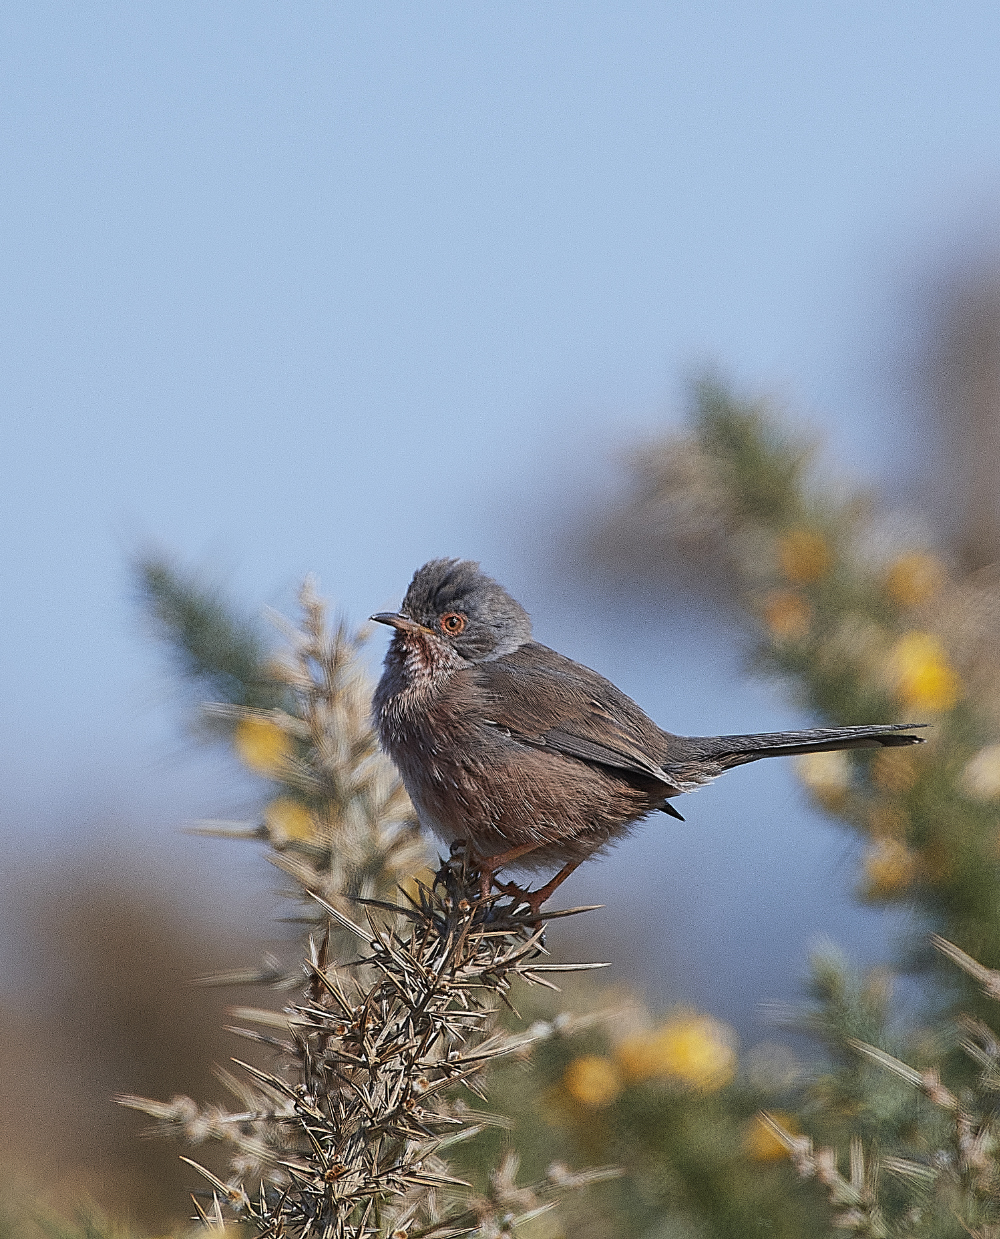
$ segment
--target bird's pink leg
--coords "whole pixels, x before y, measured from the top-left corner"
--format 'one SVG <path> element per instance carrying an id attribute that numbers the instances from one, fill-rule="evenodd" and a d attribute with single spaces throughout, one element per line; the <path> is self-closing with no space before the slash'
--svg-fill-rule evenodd
<path id="1" fill-rule="evenodd" d="M 526 890 L 513 881 L 502 883 L 496 881 L 495 876 L 496 871 L 520 856 L 524 855 L 539 845 L 525 845 L 479 862 L 481 867 L 481 898 L 487 898 L 493 884 L 504 894 L 520 897 L 529 907 L 533 915 L 537 915 L 542 905 L 554 892 L 582 863 L 583 858 L 568 863 L 547 883 L 535 891 Z"/>
<path id="2" fill-rule="evenodd" d="M 481 859 L 477 858 L 481 875 L 480 882 L 481 898 L 488 897 L 497 871 L 521 856 L 535 849 L 541 845 L 535 842 L 531 842 L 490 857 Z"/>
<path id="3" fill-rule="evenodd" d="M 514 882 L 500 883 L 495 881 L 495 873 L 506 865 L 542 845 L 537 843 L 529 843 L 478 861 L 480 868 L 480 893 L 483 900 L 489 896 L 491 887 L 495 884 L 502 893 L 520 897 L 529 907 L 533 915 L 537 915 L 542 905 L 554 892 L 582 863 L 583 858 L 568 863 L 547 883 L 535 891 L 526 891 Z"/>
<path id="4" fill-rule="evenodd" d="M 510 883 L 500 888 L 506 893 L 514 894 L 519 893 L 528 905 L 533 915 L 537 915 L 541 907 L 561 884 L 569 877 L 582 862 L 582 858 L 568 863 L 547 883 L 536 891 L 524 891 Z"/>

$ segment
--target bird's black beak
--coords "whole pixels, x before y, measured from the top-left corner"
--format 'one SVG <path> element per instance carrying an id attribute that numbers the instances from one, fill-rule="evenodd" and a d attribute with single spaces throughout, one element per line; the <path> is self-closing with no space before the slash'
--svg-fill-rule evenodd
<path id="1" fill-rule="evenodd" d="M 428 633 L 433 631 L 414 621 L 407 616 L 397 613 L 385 612 L 373 614 L 369 617 L 370 621 L 381 623 L 393 627 L 399 631 Z"/>

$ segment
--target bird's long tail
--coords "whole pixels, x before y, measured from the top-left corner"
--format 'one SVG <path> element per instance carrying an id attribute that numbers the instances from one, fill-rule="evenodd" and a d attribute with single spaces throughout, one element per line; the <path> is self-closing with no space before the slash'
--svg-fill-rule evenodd
<path id="1" fill-rule="evenodd" d="M 687 737 L 685 743 L 691 747 L 681 755 L 678 765 L 700 760 L 718 765 L 721 771 L 766 757 L 783 756 L 853 749 L 905 746 L 923 742 L 923 738 L 908 733 L 926 724 L 887 724 L 836 728 L 817 728 L 786 732 L 710 737 Z M 668 772 L 673 765 L 672 761 L 664 765 Z"/>

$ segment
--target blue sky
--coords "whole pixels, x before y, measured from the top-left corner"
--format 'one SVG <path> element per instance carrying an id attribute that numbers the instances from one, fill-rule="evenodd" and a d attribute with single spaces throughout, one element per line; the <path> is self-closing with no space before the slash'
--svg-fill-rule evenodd
<path id="1" fill-rule="evenodd" d="M 0 44 L 0 436 L 4 461 L 2 570 L 4 803 L 0 816 L 9 879 L 64 837 L 167 849 L 174 864 L 196 845 L 167 833 L 181 815 L 214 814 L 249 795 L 235 775 L 186 755 L 162 666 L 130 607 L 125 559 L 152 541 L 221 576 L 247 605 L 289 602 L 306 570 L 355 618 L 397 600 L 415 566 L 436 553 L 479 557 L 533 609 L 539 636 L 613 676 L 669 728 L 696 731 L 782 726 L 794 716 L 773 690 L 751 685 L 734 694 L 730 638 L 677 611 L 620 642 L 613 612 L 550 577 L 546 565 L 564 497 L 614 489 L 622 451 L 679 417 L 686 374 L 709 361 L 752 390 L 772 390 L 824 427 L 834 459 L 893 484 L 900 446 L 881 402 L 911 274 L 969 227 L 990 229 L 1000 162 L 1000 9 L 989 3 L 476 3 L 36 3 L 5 6 Z M 698 822 L 668 840 L 657 825 L 580 881 L 609 901 L 624 881 L 668 884 L 677 924 L 649 949 L 666 988 L 701 998 L 686 952 L 707 951 L 734 1005 L 772 979 L 763 944 L 783 936 L 779 964 L 790 976 L 816 931 L 877 951 L 886 918 L 849 909 L 850 850 L 839 835 L 805 813 L 790 774 L 749 770 L 698 802 Z"/>

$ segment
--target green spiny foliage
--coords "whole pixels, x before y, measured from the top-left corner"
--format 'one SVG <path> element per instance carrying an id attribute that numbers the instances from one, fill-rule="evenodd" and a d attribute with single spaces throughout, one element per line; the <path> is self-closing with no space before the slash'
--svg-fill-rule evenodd
<path id="1" fill-rule="evenodd" d="M 938 928 L 937 945 L 992 998 L 1000 996 L 993 967 L 1000 961 L 1000 641 L 1000 571 L 984 568 L 971 575 L 943 551 L 908 539 L 906 520 L 886 518 L 869 497 L 833 484 L 816 472 L 814 445 L 782 425 L 763 403 L 739 401 L 715 382 L 696 391 L 690 432 L 651 445 L 636 462 L 634 498 L 616 517 L 605 541 L 630 547 L 632 564 L 657 581 L 665 564 L 690 558 L 748 624 L 757 668 L 780 677 L 794 697 L 825 723 L 917 720 L 930 723 L 927 745 L 906 754 L 838 755 L 801 759 L 801 778 L 821 808 L 856 830 L 865 842 L 863 896 L 906 904 L 914 913 L 914 929 Z M 819 1182 L 833 1207 L 835 1227 L 874 1236 L 1000 1235 L 998 1136 L 994 1121 L 997 1040 L 988 1023 L 994 1011 L 976 987 L 955 985 L 952 974 L 927 971 L 928 953 L 915 935 L 903 963 L 924 965 L 924 994 L 933 1022 L 929 1028 L 902 1028 L 890 1016 L 890 980 L 883 972 L 855 979 L 843 961 L 830 951 L 815 958 L 810 1007 L 796 1022 L 825 1048 L 826 1062 L 799 1080 L 783 1120 L 771 1122 L 801 1174 Z M 962 1009 L 960 1054 L 953 1025 L 940 1011 Z M 846 1164 L 833 1151 L 850 1149 Z"/>
<path id="2" fill-rule="evenodd" d="M 1000 1118 L 995 1101 L 1000 1084 L 1000 1041 L 990 1024 L 972 1016 L 959 1018 L 960 1048 L 973 1068 L 948 1083 L 949 1065 L 928 1061 L 914 1067 L 912 1056 L 900 1057 L 856 1037 L 847 1041 L 865 1076 L 878 1071 L 883 1085 L 856 1088 L 857 1102 L 848 1112 L 854 1126 L 847 1159 L 837 1155 L 848 1141 L 824 1139 L 818 1148 L 811 1137 L 795 1135 L 773 1116 L 763 1116 L 767 1126 L 786 1147 L 801 1178 L 815 1180 L 829 1200 L 836 1229 L 877 1239 L 995 1239 L 1000 1233 Z M 991 1003 L 1000 999 L 1000 973 L 986 968 L 950 943 L 936 935 L 934 945 L 977 983 Z M 837 1099 L 827 1096 L 819 1123 L 837 1114 Z M 888 1122 L 893 1103 L 885 1104 L 886 1097 L 893 1097 L 897 1114 L 906 1113 L 907 1122 Z M 839 1118 L 848 1116 L 841 1106 Z"/>
<path id="3" fill-rule="evenodd" d="M 614 520 L 607 541 L 619 546 L 627 539 L 641 571 L 658 580 L 664 562 L 693 557 L 702 580 L 713 573 L 754 634 L 754 662 L 760 671 L 781 677 L 792 695 L 823 723 L 927 722 L 927 744 L 914 751 L 810 756 L 799 763 L 804 783 L 822 807 L 865 839 L 863 894 L 872 900 L 906 902 L 919 913 L 919 924 L 939 931 L 988 963 L 1000 963 L 1000 747 L 997 742 L 1000 725 L 1000 572 L 963 575 L 944 553 L 907 541 L 906 522 L 881 515 L 870 497 L 823 479 L 814 467 L 815 445 L 780 423 L 762 402 L 742 402 L 714 381 L 697 387 L 690 432 L 653 443 L 636 459 L 634 496 Z"/>
<path id="4" fill-rule="evenodd" d="M 801 441 L 793 444 L 770 418 L 765 403 L 735 404 L 722 384 L 705 378 L 696 385 L 697 435 L 707 458 L 713 462 L 718 473 L 719 483 L 728 493 L 732 524 L 736 527 L 754 522 L 779 526 L 800 518 L 805 512 L 804 484 L 814 455 L 813 445 Z"/>
<path id="5" fill-rule="evenodd" d="M 286 691 L 267 674 L 269 649 L 260 625 L 239 615 L 217 587 L 207 586 L 192 575 L 185 576 L 163 556 L 148 555 L 137 560 L 134 571 L 138 598 L 157 635 L 168 645 L 180 675 L 202 692 L 208 692 L 213 700 L 251 709 L 271 709 L 283 704 Z"/>

